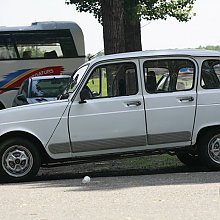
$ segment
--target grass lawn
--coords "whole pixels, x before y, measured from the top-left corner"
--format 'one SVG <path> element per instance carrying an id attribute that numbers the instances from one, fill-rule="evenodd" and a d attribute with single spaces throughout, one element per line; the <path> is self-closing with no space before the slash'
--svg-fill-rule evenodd
<path id="1" fill-rule="evenodd" d="M 118 170 L 129 169 L 161 169 L 165 168 L 183 166 L 183 164 L 178 160 L 176 156 L 172 156 L 165 154 L 161 155 L 145 156 L 140 157 L 128 158 L 113 160 L 110 161 L 98 162 L 93 165 L 95 165 L 94 169 L 98 169 L 102 168 Z"/>
<path id="2" fill-rule="evenodd" d="M 147 156 L 132 158 L 128 158 L 112 160 L 107 161 L 93 162 L 83 164 L 69 165 L 63 167 L 47 168 L 42 168 L 37 176 L 42 179 L 53 179 L 55 176 L 55 179 L 72 178 L 81 178 L 86 175 L 88 175 L 91 177 L 106 176 L 137 175 L 141 175 L 171 172 L 181 172 L 183 171 L 188 172 L 190 169 L 183 165 L 175 156 L 172 156 L 165 154 L 161 155 Z"/>
<path id="3" fill-rule="evenodd" d="M 165 154 L 162 155 L 146 156 L 130 158 L 117 159 L 113 160 L 103 161 L 97 162 L 93 162 L 82 164 L 71 165 L 71 172 L 77 173 L 92 172 L 105 172 L 103 171 L 109 172 L 113 171 L 134 170 L 144 170 L 142 169 L 151 170 L 156 170 L 174 168 L 174 169 L 180 167 L 184 166 L 177 158 L 176 156 L 172 156 Z"/>

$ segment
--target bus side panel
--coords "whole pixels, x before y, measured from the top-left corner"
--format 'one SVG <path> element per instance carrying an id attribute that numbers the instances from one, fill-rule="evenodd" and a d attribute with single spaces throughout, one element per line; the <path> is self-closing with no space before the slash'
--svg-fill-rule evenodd
<path id="1" fill-rule="evenodd" d="M 0 102 L 7 108 L 12 106 L 12 102 L 19 88 L 24 80 L 28 78 L 33 76 L 56 75 L 72 75 L 75 69 L 85 62 L 85 58 L 59 58 L 57 59 L 43 59 L 21 60 L 9 60 L 1 61 L 0 82 Z"/>

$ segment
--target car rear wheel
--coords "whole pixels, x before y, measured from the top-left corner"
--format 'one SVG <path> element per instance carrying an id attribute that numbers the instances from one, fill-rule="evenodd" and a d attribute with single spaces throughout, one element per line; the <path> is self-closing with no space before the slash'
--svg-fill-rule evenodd
<path id="1" fill-rule="evenodd" d="M 5 181 L 15 182 L 24 181 L 30 180 L 32 177 L 36 175 L 39 170 L 41 163 L 40 156 L 37 150 L 35 145 L 31 141 L 19 138 L 12 138 L 12 139 L 4 141 L 1 145 L 0 150 L 0 159 L 1 157 L 0 171 L 1 179 Z"/>
<path id="2" fill-rule="evenodd" d="M 220 131 L 218 130 L 211 130 L 202 135 L 198 141 L 199 149 L 199 155 L 201 159 L 201 162 L 213 169 L 220 169 Z"/>

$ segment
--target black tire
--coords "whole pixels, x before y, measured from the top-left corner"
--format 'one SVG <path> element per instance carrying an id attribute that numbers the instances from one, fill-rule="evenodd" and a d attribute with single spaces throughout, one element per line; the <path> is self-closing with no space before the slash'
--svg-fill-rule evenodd
<path id="1" fill-rule="evenodd" d="M 0 105 L 0 110 L 5 109 L 5 107 L 1 102 Z"/>
<path id="2" fill-rule="evenodd" d="M 185 151 L 187 152 L 177 152 L 176 155 L 179 160 L 184 164 L 187 166 L 192 167 L 200 166 L 201 164 L 201 162 L 199 158 L 198 154 L 197 154 L 193 152 L 189 152 Z"/>
<path id="3" fill-rule="evenodd" d="M 198 150 L 200 159 L 202 163 L 210 168 L 215 170 L 219 170 L 220 168 L 220 130 L 210 130 L 208 131 L 202 135 L 200 135 L 198 142 Z"/>
<path id="4" fill-rule="evenodd" d="M 1 160 L 0 167 L 0 178 L 2 181 L 13 182 L 27 181 L 29 180 L 37 174 L 41 165 L 41 161 L 39 153 L 34 143 L 28 140 L 20 138 L 13 138 L 6 140 L 0 144 L 0 156 Z"/>

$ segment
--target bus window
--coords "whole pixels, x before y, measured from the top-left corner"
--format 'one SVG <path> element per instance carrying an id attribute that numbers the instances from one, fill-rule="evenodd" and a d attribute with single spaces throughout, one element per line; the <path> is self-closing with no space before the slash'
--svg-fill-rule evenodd
<path id="1" fill-rule="evenodd" d="M 15 48 L 11 38 L 10 39 L 10 35 L 4 35 L 0 37 L 0 59 L 12 59 L 17 58 L 16 51 L 15 53 Z"/>
<path id="2" fill-rule="evenodd" d="M 19 33 L 14 33 L 13 36 L 16 45 L 19 53 L 19 56 L 24 59 L 29 58 L 63 58 L 72 58 L 77 57 L 77 53 L 73 39 L 72 39 L 70 31 L 66 30 L 58 31 L 49 30 L 51 31 L 34 31 Z M 26 51 L 31 51 L 31 56 L 27 57 L 24 56 L 24 55 Z"/>

